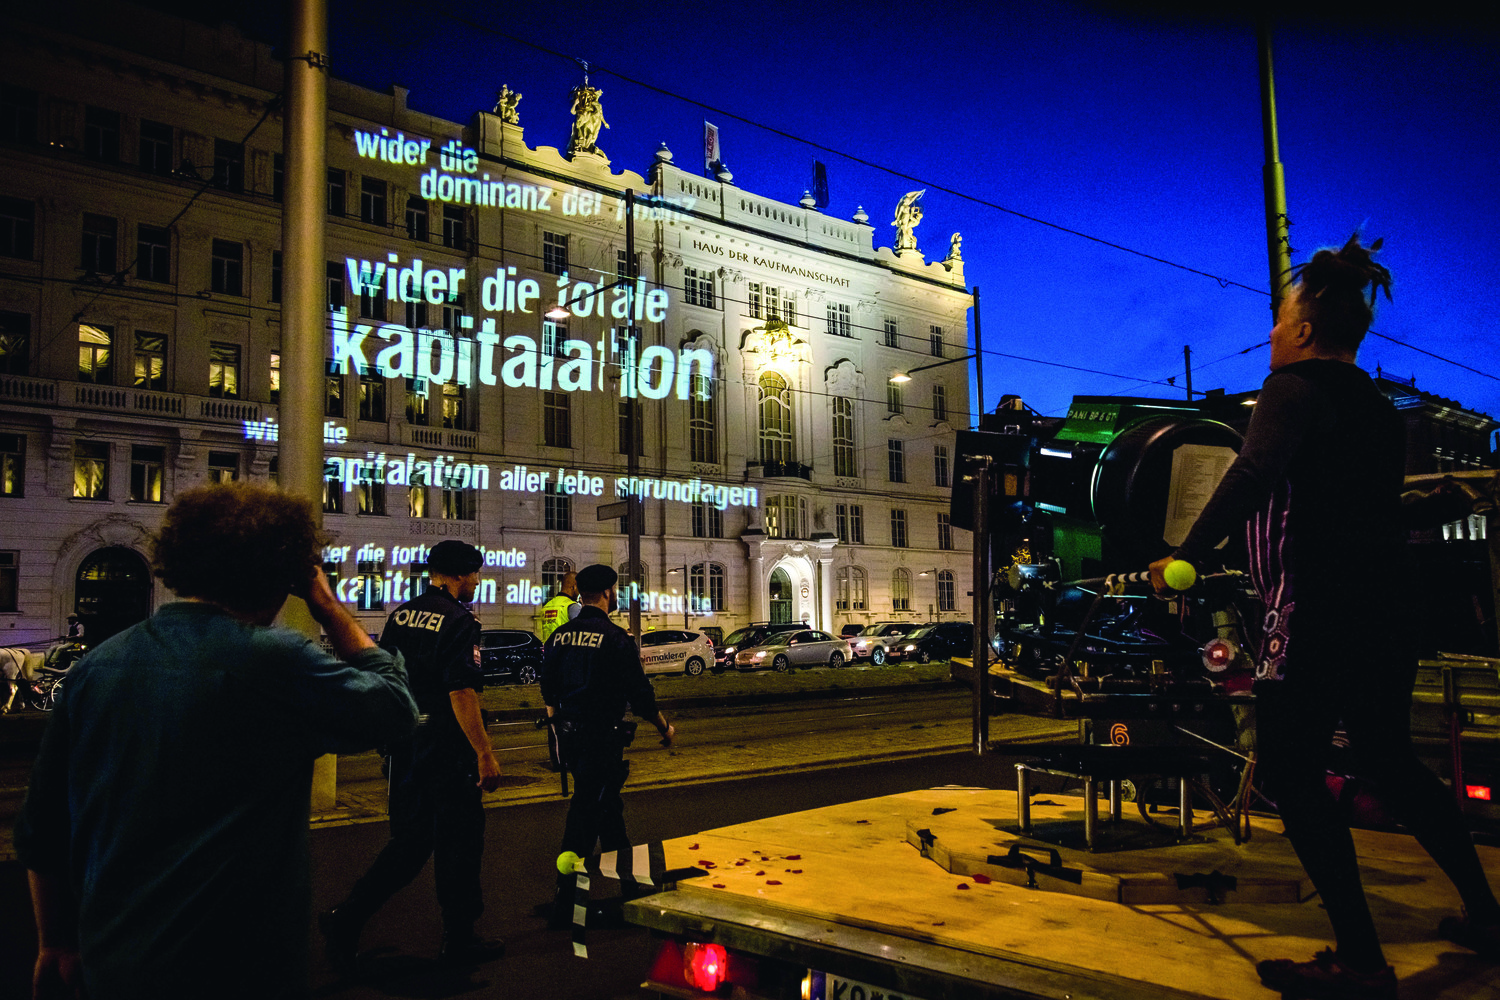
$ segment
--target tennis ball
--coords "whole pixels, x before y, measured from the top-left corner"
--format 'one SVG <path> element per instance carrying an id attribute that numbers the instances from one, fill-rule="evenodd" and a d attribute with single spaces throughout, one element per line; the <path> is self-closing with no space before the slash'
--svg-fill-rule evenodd
<path id="1" fill-rule="evenodd" d="M 1197 575 L 1195 568 L 1190 562 L 1183 560 L 1173 560 L 1164 568 L 1163 575 L 1168 586 L 1177 591 L 1184 591 L 1192 587 L 1196 581 Z"/>
<path id="2" fill-rule="evenodd" d="M 574 852 L 570 851 L 566 851 L 558 856 L 556 864 L 558 871 L 563 874 L 571 874 L 575 871 L 575 867 L 581 864 L 582 860 L 580 856 Z"/>

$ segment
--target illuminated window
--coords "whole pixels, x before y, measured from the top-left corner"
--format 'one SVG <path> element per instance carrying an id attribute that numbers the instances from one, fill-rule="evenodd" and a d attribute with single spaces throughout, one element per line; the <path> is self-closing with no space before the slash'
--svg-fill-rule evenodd
<path id="1" fill-rule="evenodd" d="M 893 572 L 892 581 L 892 603 L 893 611 L 910 611 L 911 585 L 910 573 L 906 570 L 898 568 Z"/>
<path id="2" fill-rule="evenodd" d="M 441 390 L 441 423 L 444 428 L 455 429 L 468 429 L 467 387 L 451 383 L 443 383 Z"/>
<path id="3" fill-rule="evenodd" d="M 113 363 L 112 344 L 114 330 L 112 326 L 79 324 L 79 381 L 105 385 L 113 384 Z"/>
<path id="4" fill-rule="evenodd" d="M 460 206 L 445 205 L 443 209 L 443 244 L 446 248 L 463 250 L 467 249 L 467 219 L 466 210 Z"/>
<path id="5" fill-rule="evenodd" d="M 807 537 L 807 503 L 805 499 L 794 495 L 767 496 L 764 511 L 766 533 L 768 537 L 794 539 Z"/>
<path id="6" fill-rule="evenodd" d="M 166 389 L 165 369 L 166 351 L 166 336 L 161 334 L 137 330 L 134 339 L 134 385 L 139 388 L 161 391 Z"/>
<path id="7" fill-rule="evenodd" d="M 345 414 L 344 395 L 344 376 L 330 372 L 325 377 L 325 405 L 324 412 L 325 416 L 342 418 Z M 328 366 L 330 370 L 334 368 L 334 364 L 330 361 Z"/>
<path id="8" fill-rule="evenodd" d="M 542 326 L 541 352 L 544 356 L 565 357 L 563 346 L 568 339 L 568 328 L 566 322 L 557 322 L 543 319 Z"/>
<path id="9" fill-rule="evenodd" d="M 941 327 L 934 325 L 930 327 L 930 349 L 932 355 L 939 358 L 944 357 L 944 333 Z"/>
<path id="10" fill-rule="evenodd" d="M 857 475 L 856 464 L 855 433 L 852 401 L 846 397 L 837 396 L 832 400 L 833 418 L 832 432 L 834 455 L 834 475 L 841 477 L 853 477 Z"/>
<path id="11" fill-rule="evenodd" d="M 558 593 L 563 576 L 570 572 L 574 572 L 573 564 L 569 560 L 561 558 L 547 559 L 542 565 L 541 572 L 541 585 L 546 594 L 551 595 Z"/>
<path id="12" fill-rule="evenodd" d="M 888 382 L 886 387 L 887 395 L 887 411 L 892 414 L 900 414 L 904 412 L 904 393 L 902 384 Z"/>
<path id="13" fill-rule="evenodd" d="M 33 256 L 34 240 L 34 223 L 35 205 L 32 201 L 9 197 L 0 197 L 0 256 L 4 256 L 30 260 Z"/>
<path id="14" fill-rule="evenodd" d="M 725 571 L 723 566 L 712 563 L 699 563 L 691 566 L 689 570 L 689 610 L 698 613 L 708 613 L 720 611 L 725 607 Z"/>
<path id="15" fill-rule="evenodd" d="M 346 185 L 344 171 L 334 168 L 328 168 L 326 175 L 326 207 L 328 214 L 338 217 L 346 215 Z"/>
<path id="16" fill-rule="evenodd" d="M 79 441 L 75 443 L 73 496 L 79 499 L 108 500 L 108 482 L 110 458 L 110 447 L 107 442 Z"/>
<path id="17" fill-rule="evenodd" d="M 119 160 L 120 138 L 120 116 L 118 112 L 89 106 L 85 110 L 84 120 L 83 151 L 87 157 L 108 162 L 115 162 Z"/>
<path id="18" fill-rule="evenodd" d="M 210 451 L 208 458 L 208 483 L 219 484 L 238 481 L 239 455 L 233 452 Z"/>
<path id="19" fill-rule="evenodd" d="M 864 544 L 863 523 L 863 512 L 862 505 L 846 504 L 836 504 L 835 509 L 835 527 L 837 536 L 840 542 L 847 544 Z"/>
<path id="20" fill-rule="evenodd" d="M 544 444 L 551 447 L 571 448 L 571 400 L 567 393 L 547 391 L 543 395 L 544 413 Z"/>
<path id="21" fill-rule="evenodd" d="M 22 142 L 35 142 L 37 138 L 39 95 L 35 90 L 0 83 L 0 139 Z"/>
<path id="22" fill-rule="evenodd" d="M 24 313 L 0 311 L 0 374 L 17 375 L 29 375 L 29 358 L 31 323 L 31 315 Z"/>
<path id="23" fill-rule="evenodd" d="M 412 240 L 424 243 L 429 241 L 429 212 L 427 202 L 422 198 L 415 196 L 409 196 L 406 203 L 405 218 L 406 233 L 408 238 Z"/>
<path id="24" fill-rule="evenodd" d="M 382 376 L 365 374 L 360 376 L 359 391 L 359 418 L 365 420 L 383 422 L 387 419 L 386 402 L 386 381 Z"/>
<path id="25" fill-rule="evenodd" d="M 240 192 L 244 191 L 244 149 L 242 143 L 221 139 L 215 139 L 214 168 L 212 183 L 222 190 Z"/>
<path id="26" fill-rule="evenodd" d="M 474 520 L 476 513 L 476 491 L 471 489 L 446 489 L 442 489 L 442 518 L 449 520 Z"/>
<path id="27" fill-rule="evenodd" d="M 384 180 L 363 176 L 361 180 L 361 220 L 366 223 L 382 226 L 386 225 L 387 186 Z"/>
<path id="28" fill-rule="evenodd" d="M 410 485 L 408 489 L 408 516 L 412 518 L 424 518 L 428 517 L 425 485 Z"/>
<path id="29" fill-rule="evenodd" d="M 846 566 L 839 569 L 836 575 L 836 610 L 847 611 L 864 611 L 867 607 L 867 589 L 865 572 L 859 567 Z"/>
<path id="30" fill-rule="evenodd" d="M 384 575 L 385 565 L 383 561 L 357 561 L 358 578 L 350 587 L 356 591 L 355 600 L 356 606 L 360 611 L 384 610 Z"/>
<path id="31" fill-rule="evenodd" d="M 211 342 L 208 387 L 208 395 L 219 398 L 240 398 L 239 378 L 240 372 L 240 346 L 232 344 Z"/>
<path id="32" fill-rule="evenodd" d="M 694 537 L 705 538 L 723 538 L 723 513 L 714 506 L 700 501 L 692 504 L 692 532 Z"/>
<path id="33" fill-rule="evenodd" d="M 938 513 L 937 518 L 938 549 L 949 550 L 954 549 L 951 519 L 950 515 L 945 513 Z"/>
<path id="34" fill-rule="evenodd" d="M 328 307 L 330 311 L 336 311 L 343 308 L 345 303 L 345 268 L 337 262 L 330 261 L 326 263 L 325 273 L 327 288 Z"/>
<path id="35" fill-rule="evenodd" d="M 569 271 L 569 237 L 565 234 L 559 234 L 543 231 L 543 268 L 546 273 L 555 274 L 563 274 Z"/>
<path id="36" fill-rule="evenodd" d="M 851 337 L 851 310 L 847 304 L 830 302 L 827 307 L 827 333 L 838 336 Z"/>
<path id="37" fill-rule="evenodd" d="M 339 468 L 331 463 L 325 466 L 323 481 L 323 499 L 322 508 L 325 513 L 343 513 L 344 484 L 340 477 Z"/>
<path id="38" fill-rule="evenodd" d="M 901 509 L 892 509 L 891 514 L 891 546 L 903 548 L 908 547 L 907 522 L 906 511 Z"/>
<path id="39" fill-rule="evenodd" d="M 888 478 L 891 483 L 905 483 L 904 456 L 904 444 L 901 440 L 889 439 L 888 444 Z"/>
<path id="40" fill-rule="evenodd" d="M 242 295 L 244 283 L 243 266 L 243 243 L 232 241 L 214 239 L 212 243 L 211 288 L 213 292 L 236 296 Z"/>
<path id="41" fill-rule="evenodd" d="M 118 219 L 110 217 L 86 213 L 83 215 L 80 268 L 88 272 L 100 275 L 113 275 L 116 271 Z"/>
<path id="42" fill-rule="evenodd" d="M 551 531 L 572 531 L 571 495 L 559 492 L 555 483 L 549 483 L 544 490 L 544 529 Z"/>
<path id="43" fill-rule="evenodd" d="M 430 385 L 426 379 L 406 379 L 406 417 L 409 424 L 426 427 L 429 423 L 429 407 Z"/>
<path id="44" fill-rule="evenodd" d="M 948 417 L 946 394 L 946 388 L 941 385 L 933 385 L 932 390 L 932 402 L 933 420 L 938 421 L 946 421 Z"/>
<path id="45" fill-rule="evenodd" d="M 131 474 L 130 497 L 132 501 L 160 503 L 163 499 L 165 448 L 158 446 L 133 445 L 131 457 Z"/>
<path id="46" fill-rule="evenodd" d="M 935 485 L 941 487 L 947 487 L 951 486 L 950 477 L 950 468 L 948 447 L 938 444 L 934 449 L 934 469 Z"/>
<path id="47" fill-rule="evenodd" d="M 25 496 L 25 466 L 26 436 L 18 434 L 0 434 L 0 497 L 11 497 L 20 498 Z"/>
<path id="48" fill-rule="evenodd" d="M 899 324 L 897 320 L 893 318 L 888 317 L 884 319 L 883 327 L 884 337 L 884 345 L 888 347 L 900 347 L 900 341 Z"/>
<path id="49" fill-rule="evenodd" d="M 617 450 L 622 454 L 628 454 L 630 436 L 632 405 L 635 401 L 623 398 L 619 403 L 617 413 Z M 637 407 L 634 427 L 635 447 L 637 456 L 644 456 L 644 418 Z"/>
<path id="50" fill-rule="evenodd" d="M 716 464 L 720 461 L 717 446 L 717 402 L 713 394 L 712 379 L 701 371 L 695 371 L 692 376 L 693 388 L 689 400 L 689 435 L 691 460 L 695 462 Z"/>
<path id="51" fill-rule="evenodd" d="M 271 303 L 281 303 L 283 294 L 283 256 L 282 251 L 276 250 L 272 252 L 270 299 Z"/>
<path id="52" fill-rule="evenodd" d="M 385 482 L 371 469 L 358 476 L 353 489 L 355 495 L 357 513 L 382 516 L 387 514 Z"/>
<path id="53" fill-rule="evenodd" d="M 269 359 L 269 397 L 271 402 L 275 403 L 279 402 L 281 367 L 281 354 L 272 352 Z"/>
<path id="54" fill-rule="evenodd" d="M 142 118 L 139 127 L 138 165 L 143 171 L 159 175 L 170 175 L 175 167 L 173 155 L 174 133 L 172 126 Z"/>
<path id="55" fill-rule="evenodd" d="M 760 458 L 763 463 L 789 463 L 795 461 L 794 427 L 791 391 L 785 380 L 776 372 L 766 372 L 759 378 L 759 430 Z"/>
<path id="56" fill-rule="evenodd" d="M 694 268 L 684 268 L 684 298 L 687 304 L 710 308 L 715 308 L 716 297 L 713 272 L 705 270 L 701 272 Z"/>
<path id="57" fill-rule="evenodd" d="M 137 277 L 142 280 L 168 284 L 171 280 L 170 263 L 171 238 L 169 229 L 139 223 L 137 227 L 137 248 L 136 263 Z"/>
<path id="58" fill-rule="evenodd" d="M 954 611 L 956 607 L 954 574 L 950 571 L 945 570 L 939 572 L 937 576 L 937 601 L 939 610 L 947 612 Z"/>

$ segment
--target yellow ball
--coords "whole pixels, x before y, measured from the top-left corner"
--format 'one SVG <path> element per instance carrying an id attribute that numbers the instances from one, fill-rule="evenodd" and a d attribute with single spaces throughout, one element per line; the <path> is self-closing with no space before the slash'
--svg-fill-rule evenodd
<path id="1" fill-rule="evenodd" d="M 577 866 L 581 865 L 582 860 L 580 856 L 574 852 L 570 851 L 566 851 L 559 855 L 556 863 L 558 871 L 563 874 L 572 874 Z"/>
<path id="2" fill-rule="evenodd" d="M 1185 591 L 1193 586 L 1197 578 L 1196 570 L 1192 564 L 1184 560 L 1173 560 L 1164 568 L 1163 575 L 1168 586 L 1177 591 Z"/>

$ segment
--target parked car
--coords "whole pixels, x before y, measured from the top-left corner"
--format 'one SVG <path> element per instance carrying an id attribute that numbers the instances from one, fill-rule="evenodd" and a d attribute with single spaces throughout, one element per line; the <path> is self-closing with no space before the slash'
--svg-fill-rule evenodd
<path id="1" fill-rule="evenodd" d="M 870 626 L 858 636 L 850 640 L 852 661 L 868 659 L 874 666 L 880 666 L 892 658 L 891 652 L 893 645 L 910 632 L 921 627 L 921 623 L 879 622 Z"/>
<path id="2" fill-rule="evenodd" d="M 510 680 L 524 684 L 535 683 L 539 676 L 543 658 L 544 645 L 532 631 L 518 629 L 495 629 L 480 631 L 480 665 L 486 680 Z"/>
<path id="3" fill-rule="evenodd" d="M 846 623 L 840 630 L 840 637 L 849 640 L 863 633 L 868 626 L 861 623 Z"/>
<path id="4" fill-rule="evenodd" d="M 795 629 L 769 633 L 759 645 L 743 647 L 736 652 L 734 662 L 736 668 L 740 670 L 760 669 L 768 666 L 779 672 L 785 672 L 795 667 L 811 667 L 825 665 L 836 668 L 848 662 L 850 652 L 848 643 L 842 639 L 821 631 L 806 629 Z"/>
<path id="5" fill-rule="evenodd" d="M 766 636 L 774 631 L 782 631 L 796 628 L 791 624 L 772 625 L 768 622 L 754 622 L 734 631 L 720 643 L 715 644 L 715 665 L 722 668 L 734 666 L 737 651 L 748 646 L 753 646 L 763 642 Z"/>
<path id="6" fill-rule="evenodd" d="M 974 628 L 971 622 L 946 622 L 926 625 L 911 632 L 892 645 L 890 656 L 893 661 L 912 659 L 925 663 L 938 659 L 948 659 L 954 656 L 971 655 L 974 639 Z"/>
<path id="7" fill-rule="evenodd" d="M 641 642 L 641 658 L 646 674 L 683 672 L 691 677 L 703 674 L 708 665 L 714 663 L 715 650 L 712 640 L 702 632 L 673 629 L 663 629 L 644 633 Z"/>

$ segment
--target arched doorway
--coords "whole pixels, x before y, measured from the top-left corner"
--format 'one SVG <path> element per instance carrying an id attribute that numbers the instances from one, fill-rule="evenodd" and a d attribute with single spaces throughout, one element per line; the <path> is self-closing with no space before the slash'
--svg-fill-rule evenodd
<path id="1" fill-rule="evenodd" d="M 793 622 L 794 595 L 791 580 L 784 569 L 778 568 L 771 573 L 769 585 L 769 621 L 773 624 L 788 624 Z"/>
<path id="2" fill-rule="evenodd" d="M 122 546 L 113 546 L 92 552 L 80 565 L 75 582 L 75 609 L 85 629 L 85 640 L 92 646 L 128 627 L 146 619 L 150 613 L 151 575 L 144 559 L 133 550 Z"/>

